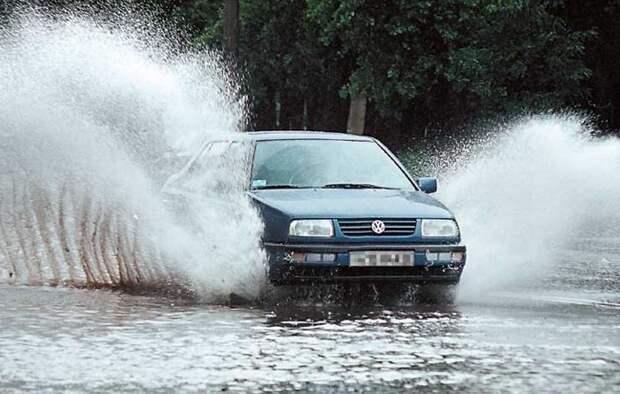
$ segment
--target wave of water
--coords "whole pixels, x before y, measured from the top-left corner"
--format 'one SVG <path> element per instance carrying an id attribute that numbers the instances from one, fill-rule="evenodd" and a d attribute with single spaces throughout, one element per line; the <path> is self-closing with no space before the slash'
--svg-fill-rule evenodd
<path id="1" fill-rule="evenodd" d="M 184 217 L 175 217 L 160 190 L 163 183 L 206 140 L 217 133 L 233 133 L 244 121 L 245 106 L 242 97 L 214 54 L 206 52 L 172 55 L 164 38 L 166 32 L 136 26 L 135 20 L 121 28 L 67 15 L 55 20 L 24 14 L 14 25 L 0 29 L 0 280 L 16 283 L 66 284 L 84 286 L 161 287 L 180 286 L 190 288 L 210 301 L 235 293 L 250 298 L 258 296 L 264 283 L 264 257 L 259 245 L 262 222 L 245 197 L 234 190 L 223 195 L 187 192 Z M 457 213 L 468 250 L 468 265 L 461 284 L 463 297 L 483 296 L 492 289 L 518 287 L 558 266 L 558 252 L 586 228 L 595 235 L 620 216 L 620 143 L 616 138 L 594 138 L 595 132 L 579 117 L 549 115 L 519 120 L 489 136 L 435 158 L 444 168 L 439 198 Z M 199 187 L 233 179 L 235 170 L 245 164 L 237 161 L 227 168 L 206 166 L 194 183 Z M 182 225 L 191 218 L 192 227 Z"/>
<path id="2" fill-rule="evenodd" d="M 577 116 L 547 115 L 520 119 L 473 143 L 466 144 L 438 160 L 444 168 L 439 198 L 453 209 L 461 225 L 464 241 L 468 247 L 468 263 L 461 284 L 460 294 L 463 299 L 484 298 L 492 291 L 509 289 L 519 291 L 547 276 L 563 264 L 562 250 L 571 248 L 573 242 L 582 238 L 608 237 L 611 229 L 620 225 L 620 139 L 596 137 L 596 130 L 589 126 L 587 121 Z"/>
<path id="3" fill-rule="evenodd" d="M 16 283 L 69 284 L 83 286 L 181 286 L 191 288 L 206 299 L 217 299 L 232 293 L 255 298 L 264 282 L 264 264 L 259 242 L 262 223 L 242 193 L 228 193 L 224 196 L 189 196 L 193 228 L 182 226 L 182 220 L 172 215 L 160 190 L 164 180 L 214 133 L 234 133 L 244 122 L 245 107 L 242 96 L 213 53 L 204 52 L 173 55 L 168 49 L 165 29 L 156 30 L 147 22 L 115 26 L 68 14 L 54 19 L 25 13 L 10 26 L 0 28 L 0 280 Z M 205 169 L 202 178 L 226 179 L 229 175 Z"/>

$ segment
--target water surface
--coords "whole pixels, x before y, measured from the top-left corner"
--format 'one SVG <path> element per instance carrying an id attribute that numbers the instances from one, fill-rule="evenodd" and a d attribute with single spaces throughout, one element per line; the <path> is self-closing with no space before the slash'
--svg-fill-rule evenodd
<path id="1" fill-rule="evenodd" d="M 365 392 L 401 391 L 438 392 L 614 392 L 620 387 L 620 293 L 618 289 L 618 254 L 606 254 L 611 259 L 594 258 L 599 264 L 587 263 L 591 255 L 576 250 L 565 252 L 574 259 L 565 263 L 555 274 L 530 283 L 530 289 L 496 291 L 474 299 L 463 293 L 456 305 L 420 305 L 415 303 L 393 306 L 326 303 L 313 299 L 282 301 L 277 305 L 235 307 L 197 304 L 168 297 L 132 295 L 117 291 L 62 288 L 0 286 L 0 390 L 6 392 L 35 391 L 103 392 L 116 391 L 134 392 L 205 391 L 248 391 L 299 390 L 323 392 L 342 392 L 354 390 Z"/>

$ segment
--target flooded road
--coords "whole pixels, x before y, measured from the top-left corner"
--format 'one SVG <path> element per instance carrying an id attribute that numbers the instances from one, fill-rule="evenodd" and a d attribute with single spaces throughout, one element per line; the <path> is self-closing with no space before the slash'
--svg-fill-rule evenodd
<path id="1" fill-rule="evenodd" d="M 463 293 L 455 305 L 346 305 L 308 300 L 282 302 L 274 306 L 233 307 L 190 304 L 164 297 L 131 295 L 110 290 L 84 290 L 64 288 L 0 286 L 0 392 L 71 392 L 250 391 L 297 390 L 323 392 L 501 392 L 614 392 L 620 389 L 620 295 L 617 269 L 620 263 L 615 237 L 600 256 L 573 249 L 563 257 L 573 257 L 551 275 L 518 290 L 495 291 L 474 299 Z"/>
<path id="2" fill-rule="evenodd" d="M 455 305 L 406 302 L 387 305 L 318 298 L 290 300 L 276 297 L 273 302 L 233 307 L 217 304 L 232 293 L 254 300 L 264 285 L 263 224 L 258 213 L 236 186 L 243 163 L 201 167 L 182 197 L 189 203 L 177 212 L 160 188 L 207 142 L 247 124 L 246 92 L 210 52 L 177 54 L 178 43 L 165 40 L 179 34 L 148 22 L 109 27 L 78 16 L 61 19 L 25 14 L 12 26 L 0 28 L 0 221 L 0 392 L 160 392 L 247 391 L 384 392 L 620 392 L 620 245 L 618 209 L 620 198 L 620 140 L 591 129 L 589 120 L 560 115 L 535 117 L 492 128 L 490 136 L 438 150 L 447 156 L 431 157 L 427 175 L 440 174 L 439 199 L 455 211 L 469 258 Z M 159 295 L 134 295 L 118 291 L 36 286 L 41 283 L 126 288 L 188 287 L 207 302 L 195 303 Z M 422 145 L 406 162 L 413 169 L 434 150 Z M 224 189 L 216 198 L 206 195 Z"/>

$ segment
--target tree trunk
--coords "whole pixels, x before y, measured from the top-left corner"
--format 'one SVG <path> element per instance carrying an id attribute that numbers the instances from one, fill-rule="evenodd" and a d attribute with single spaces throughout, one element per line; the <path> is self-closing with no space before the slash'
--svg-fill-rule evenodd
<path id="1" fill-rule="evenodd" d="M 274 99 L 275 107 L 275 121 L 276 129 L 280 129 L 281 111 L 281 96 L 279 91 L 276 91 Z"/>
<path id="2" fill-rule="evenodd" d="M 224 0 L 223 36 L 223 47 L 226 52 L 234 56 L 236 56 L 238 52 L 239 28 L 239 0 Z"/>
<path id="3" fill-rule="evenodd" d="M 367 97 L 364 95 L 358 95 L 354 96 L 351 96 L 351 99 L 347 124 L 347 132 L 354 134 L 364 134 L 365 126 L 365 122 L 367 101 Z"/>

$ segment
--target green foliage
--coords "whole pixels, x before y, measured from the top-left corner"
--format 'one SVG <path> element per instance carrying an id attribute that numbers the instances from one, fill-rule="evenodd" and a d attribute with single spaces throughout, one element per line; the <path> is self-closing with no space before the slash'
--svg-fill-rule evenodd
<path id="1" fill-rule="evenodd" d="M 460 0 L 430 1 L 393 0 L 378 2 L 370 0 L 308 0 L 308 14 L 313 22 L 323 27 L 320 38 L 323 45 L 337 45 L 336 56 L 355 59 L 355 66 L 343 87 L 345 96 L 362 92 L 372 100 L 382 115 L 400 119 L 405 112 L 417 107 L 417 111 L 436 111 L 440 108 L 454 114 L 512 111 L 521 107 L 532 108 L 552 108 L 573 103 L 582 97 L 580 83 L 591 74 L 583 63 L 584 45 L 591 33 L 571 31 L 563 20 L 548 11 L 546 2 L 533 0 L 464 1 Z M 438 106 L 433 98 L 446 98 L 446 106 Z"/>
<path id="2" fill-rule="evenodd" d="M 223 9 L 221 1 L 205 0 L 193 0 L 187 6 L 182 9 L 186 20 L 191 26 L 197 28 L 199 36 L 196 40 L 199 43 L 212 47 L 221 47 L 223 28 Z"/>
<path id="3" fill-rule="evenodd" d="M 334 107 L 329 111 L 330 100 L 325 100 L 324 94 L 333 94 L 333 100 L 339 100 L 337 92 L 346 76 L 342 76 L 332 60 L 330 49 L 319 42 L 320 27 L 308 20 L 306 13 L 306 3 L 302 0 L 287 0 L 271 2 L 240 0 L 240 15 L 239 70 L 244 73 L 248 91 L 252 96 L 255 128 L 300 128 L 306 126 L 330 128 L 329 118 L 334 115 Z M 207 25 L 197 40 L 212 46 L 219 46 L 222 34 L 221 6 L 217 14 L 220 18 Z M 312 120 L 304 119 L 304 100 L 307 108 L 312 108 Z M 280 123 L 275 125 L 277 105 L 280 112 Z"/>
<path id="4" fill-rule="evenodd" d="M 620 36 L 620 0 L 599 0 L 595 2 L 566 0 L 566 4 L 556 11 L 576 30 L 592 30 L 596 35 L 587 43 L 585 60 L 587 65 L 592 71 L 592 77 L 588 79 L 586 86 L 590 94 L 585 104 L 586 108 L 599 116 L 600 125 L 604 128 L 620 130 L 620 46 L 617 41 Z"/>
<path id="5" fill-rule="evenodd" d="M 389 129 L 395 136 L 412 134 L 412 130 L 428 130 L 474 118 L 576 106 L 590 108 L 602 114 L 613 124 L 620 125 L 620 48 L 617 44 L 620 0 L 603 0 L 588 3 L 570 0 L 293 0 L 269 1 L 240 0 L 240 38 L 237 65 L 253 105 L 253 128 L 284 128 L 345 129 L 349 97 L 363 93 L 369 100 L 368 124 L 376 129 Z M 189 31 L 198 45 L 220 48 L 223 36 L 223 0 L 104 0 L 109 5 L 127 1 L 155 6 L 162 16 L 177 23 L 180 31 Z M 55 8 L 84 3 L 73 0 L 34 1 Z"/>

